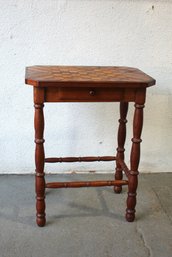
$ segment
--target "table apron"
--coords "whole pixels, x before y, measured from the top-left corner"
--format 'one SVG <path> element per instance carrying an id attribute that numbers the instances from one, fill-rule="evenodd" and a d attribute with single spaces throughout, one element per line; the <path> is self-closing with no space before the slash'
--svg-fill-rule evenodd
<path id="1" fill-rule="evenodd" d="M 48 87 L 46 88 L 45 89 L 44 102 L 117 102 L 124 101 L 128 102 L 130 101 L 134 102 L 136 100 L 136 96 L 138 91 L 138 89 L 130 88 L 96 88 L 92 87 L 86 88 L 79 88 L 75 87 L 71 88 L 63 88 L 59 87 L 59 88 L 52 87 Z"/>

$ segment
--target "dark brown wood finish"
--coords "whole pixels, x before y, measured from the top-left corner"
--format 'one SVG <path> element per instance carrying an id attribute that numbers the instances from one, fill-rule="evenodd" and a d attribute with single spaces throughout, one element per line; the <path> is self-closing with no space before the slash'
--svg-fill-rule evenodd
<path id="1" fill-rule="evenodd" d="M 122 172 L 123 170 L 118 160 L 119 159 L 124 160 L 124 153 L 125 149 L 124 147 L 126 136 L 126 125 L 127 121 L 126 118 L 128 110 L 128 102 L 121 102 L 120 105 L 120 117 L 119 121 L 118 138 L 117 156 L 116 166 L 115 179 L 116 180 L 121 180 L 123 176 Z M 115 185 L 114 190 L 116 193 L 121 193 L 122 189 L 122 186 L 116 186 Z"/>
<path id="2" fill-rule="evenodd" d="M 109 186 L 120 185 L 120 186 L 124 185 L 128 185 L 128 181 L 126 180 L 120 180 L 116 181 L 112 180 L 113 181 L 107 180 L 109 181 L 84 181 L 68 182 L 54 182 L 48 183 L 46 184 L 46 188 L 69 188 L 86 187 L 96 187 Z"/>
<path id="3" fill-rule="evenodd" d="M 110 88 L 105 86 L 99 88 L 91 86 L 89 87 L 84 87 L 86 88 L 80 87 L 58 87 L 60 88 L 54 87 L 49 87 L 45 89 L 45 102 L 110 102 L 131 101 L 135 101 L 135 97 L 137 89 L 123 88 Z"/>
<path id="4" fill-rule="evenodd" d="M 99 156 L 97 157 L 58 157 L 60 158 L 53 157 L 49 158 L 45 158 L 45 162 L 49 163 L 62 162 L 60 163 L 65 162 L 92 162 L 99 161 L 97 162 L 104 161 L 112 161 L 116 160 L 116 157 L 112 156 Z"/>
<path id="5" fill-rule="evenodd" d="M 128 190 L 127 206 L 126 213 L 126 217 L 127 221 L 131 222 L 134 221 L 135 217 L 136 195 L 136 192 L 138 184 L 138 176 L 139 172 L 138 169 L 140 158 L 140 144 L 142 141 L 140 137 L 141 137 L 142 128 L 143 124 L 143 111 L 145 100 L 145 94 L 141 93 L 137 95 L 137 100 L 135 104 L 135 109 L 133 123 L 133 134 L 130 161 L 129 183 Z"/>
<path id="6" fill-rule="evenodd" d="M 46 221 L 45 216 L 45 188 L 89 187 L 108 186 L 114 186 L 115 193 L 120 193 L 123 185 L 128 185 L 128 192 L 126 216 L 127 221 L 133 221 L 135 217 L 136 193 L 138 181 L 138 168 L 140 156 L 140 150 L 141 134 L 143 122 L 143 110 L 146 94 L 146 88 L 155 84 L 155 80 L 138 69 L 125 67 L 111 67 L 79 66 L 35 66 L 31 67 L 26 67 L 25 83 L 34 86 L 35 125 L 35 141 L 36 145 L 35 154 L 36 176 L 36 193 L 37 225 L 44 226 Z M 43 107 L 45 102 L 120 102 L 120 114 L 118 134 L 118 141 L 117 156 L 85 157 L 55 157 L 45 158 L 44 153 L 44 141 L 43 137 L 44 127 L 44 122 Z M 115 180 L 103 181 L 87 181 L 65 182 L 57 182 L 45 183 L 44 174 L 44 162 L 52 163 L 59 162 L 87 162 L 89 161 L 116 161 L 116 167 Z M 135 102 L 135 110 L 133 124 L 133 135 L 130 162 L 130 170 L 124 161 L 124 146 L 126 135 L 126 117 L 128 109 L 128 102 Z M 122 180 L 122 171 L 124 171 L 128 180 Z"/>
<path id="7" fill-rule="evenodd" d="M 44 127 L 44 118 L 43 109 L 44 105 L 42 101 L 41 102 L 42 93 L 42 89 L 37 89 L 37 87 L 34 91 L 34 100 L 35 116 L 34 120 L 35 130 L 35 142 L 36 146 L 35 151 L 35 164 L 36 168 L 35 181 L 36 199 L 37 221 L 38 226 L 44 226 L 46 221 L 45 216 L 45 189 L 44 168 L 44 158 L 45 160 L 44 151 L 44 141 L 43 137 Z"/>

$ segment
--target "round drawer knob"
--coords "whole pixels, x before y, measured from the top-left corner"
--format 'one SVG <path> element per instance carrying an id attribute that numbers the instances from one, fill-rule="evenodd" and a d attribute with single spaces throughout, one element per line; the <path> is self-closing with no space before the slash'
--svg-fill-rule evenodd
<path id="1" fill-rule="evenodd" d="M 90 90 L 89 93 L 91 96 L 95 95 L 95 91 L 94 90 Z"/>

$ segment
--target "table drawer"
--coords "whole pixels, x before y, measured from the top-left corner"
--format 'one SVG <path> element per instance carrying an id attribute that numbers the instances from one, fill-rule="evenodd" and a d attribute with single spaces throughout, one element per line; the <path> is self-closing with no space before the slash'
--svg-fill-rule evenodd
<path id="1" fill-rule="evenodd" d="M 53 88 L 49 87 L 50 88 L 46 88 L 45 97 L 45 102 L 104 102 L 125 101 L 134 101 L 135 97 L 135 91 L 137 91 L 133 89 L 115 88 L 86 88 L 70 87 L 72 88 L 64 87 L 58 88 L 52 87 Z"/>

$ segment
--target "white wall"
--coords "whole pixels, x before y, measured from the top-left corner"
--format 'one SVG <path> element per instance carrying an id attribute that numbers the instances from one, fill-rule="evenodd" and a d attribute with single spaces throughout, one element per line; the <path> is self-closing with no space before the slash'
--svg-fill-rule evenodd
<path id="1" fill-rule="evenodd" d="M 79 65 L 121 65 L 137 67 L 154 77 L 157 81 L 157 86 L 148 90 L 143 134 L 142 155 L 140 168 L 141 172 L 168 172 L 172 170 L 172 50 L 172 1 L 158 0 L 160 1 L 132 0 L 111 1 L 105 0 L 68 0 L 64 1 L 52 0 L 34 0 L 30 1 L 24 0 L 0 0 L 0 129 L 0 173 L 27 173 L 34 172 L 34 145 L 32 87 L 24 84 L 24 78 L 25 66 L 38 64 Z M 49 104 L 45 106 L 46 127 L 45 136 L 46 141 L 45 146 L 47 156 L 95 155 L 114 154 L 116 147 L 116 137 L 118 114 L 118 105 L 110 103 L 76 104 L 62 103 L 58 104 Z M 76 165 L 66 164 L 50 165 L 46 168 L 47 172 L 87 171 L 92 170 L 112 172 L 114 163 L 82 163 Z M 131 129 L 128 131 L 127 153 L 129 152 Z M 129 114 L 131 119 L 132 107 Z M 127 124 L 131 128 L 131 121 Z"/>

